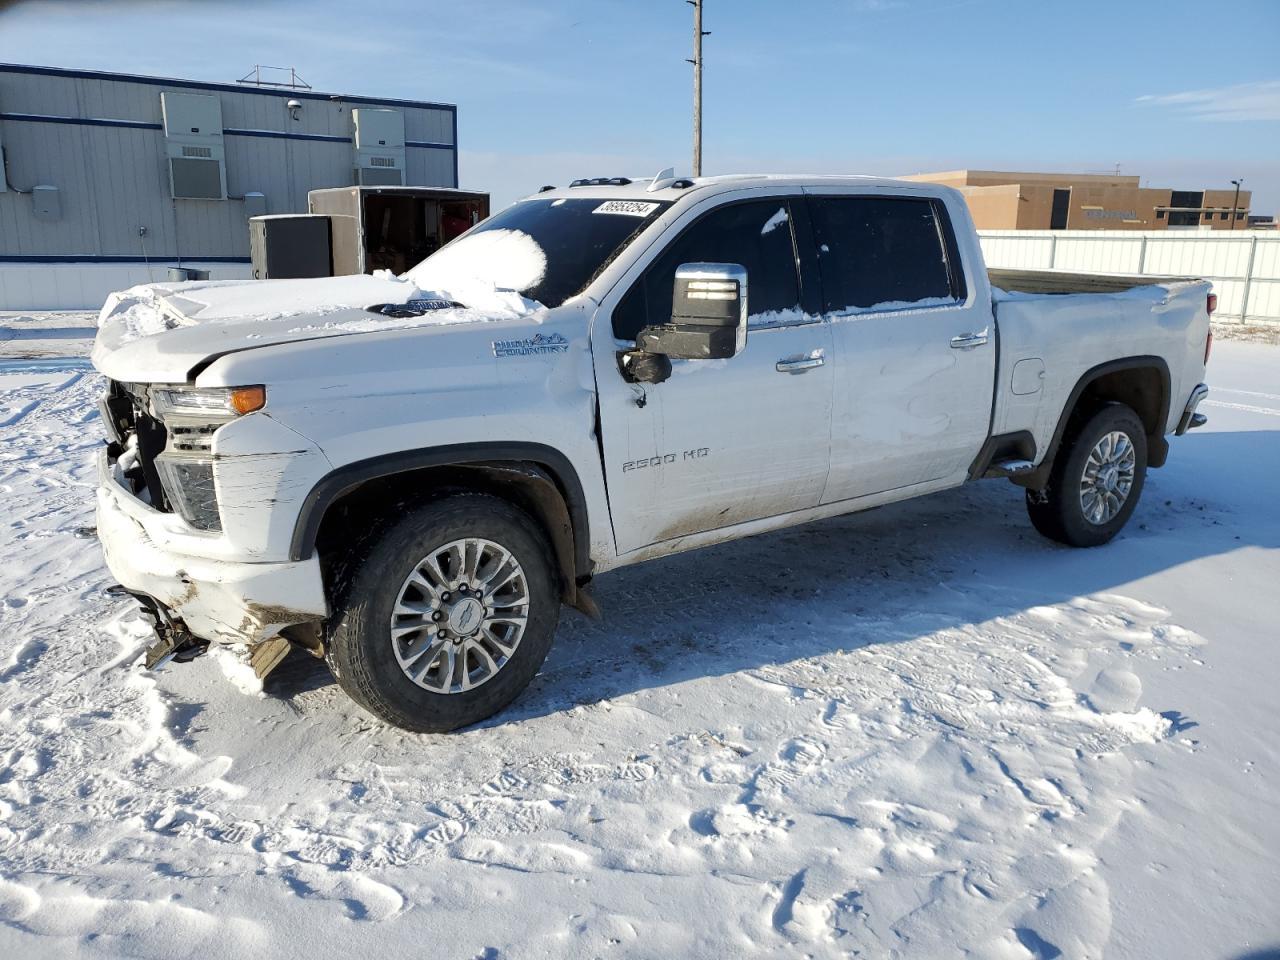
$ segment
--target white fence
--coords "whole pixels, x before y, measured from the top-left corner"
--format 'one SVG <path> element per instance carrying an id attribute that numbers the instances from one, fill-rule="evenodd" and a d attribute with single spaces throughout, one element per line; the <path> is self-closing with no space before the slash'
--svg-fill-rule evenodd
<path id="1" fill-rule="evenodd" d="M 1219 299 L 1216 318 L 1251 323 L 1280 323 L 1280 231 L 1198 232 L 1078 231 L 987 231 L 979 231 L 988 267 L 1011 269 L 1054 269 L 1078 272 L 1187 276 L 1211 280 Z"/>

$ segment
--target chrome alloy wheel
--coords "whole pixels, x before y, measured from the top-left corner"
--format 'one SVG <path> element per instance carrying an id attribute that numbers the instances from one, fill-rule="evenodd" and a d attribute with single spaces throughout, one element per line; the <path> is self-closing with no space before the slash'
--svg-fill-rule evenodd
<path id="1" fill-rule="evenodd" d="M 1119 431 L 1113 431 L 1104 435 L 1093 448 L 1086 462 L 1080 484 L 1080 501 L 1084 518 L 1094 525 L 1105 525 L 1118 515 L 1130 495 L 1134 481 L 1136 468 L 1136 455 L 1134 447 L 1128 435 Z"/>
<path id="2" fill-rule="evenodd" d="M 467 538 L 444 544 L 419 562 L 401 586 L 391 617 L 390 636 L 396 658 L 405 675 L 420 687 L 434 693 L 453 694 L 467 692 L 493 678 L 513 656 L 525 632 L 529 608 L 529 589 L 523 569 L 512 553 L 495 542 L 479 538 Z"/>

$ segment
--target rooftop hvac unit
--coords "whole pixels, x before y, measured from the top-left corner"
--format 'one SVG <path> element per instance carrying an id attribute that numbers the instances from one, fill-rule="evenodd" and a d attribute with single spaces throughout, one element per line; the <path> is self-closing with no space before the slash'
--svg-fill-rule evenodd
<path id="1" fill-rule="evenodd" d="M 405 150 L 404 117 L 400 111 L 389 109 L 356 108 L 352 110 L 355 131 L 354 135 L 355 157 L 354 185 L 385 186 L 399 186 L 405 183 Z"/>
<path id="2" fill-rule="evenodd" d="M 172 196 L 176 199 L 226 200 L 225 155 L 220 101 L 215 95 L 161 92 L 166 154 L 169 171 Z"/>

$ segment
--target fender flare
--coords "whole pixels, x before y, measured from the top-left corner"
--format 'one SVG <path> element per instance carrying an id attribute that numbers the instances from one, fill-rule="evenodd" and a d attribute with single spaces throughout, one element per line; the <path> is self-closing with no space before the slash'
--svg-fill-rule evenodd
<path id="1" fill-rule="evenodd" d="M 565 501 L 573 531 L 573 556 L 578 577 L 590 573 L 590 539 L 585 495 L 576 469 L 563 453 L 542 443 L 518 442 L 479 442 L 393 452 L 343 465 L 321 478 L 308 493 L 296 518 L 290 548 L 290 558 L 296 561 L 308 559 L 313 555 L 320 526 L 329 507 L 341 497 L 368 481 L 430 467 L 463 466 L 497 461 L 530 463 L 541 467 L 554 479 Z"/>

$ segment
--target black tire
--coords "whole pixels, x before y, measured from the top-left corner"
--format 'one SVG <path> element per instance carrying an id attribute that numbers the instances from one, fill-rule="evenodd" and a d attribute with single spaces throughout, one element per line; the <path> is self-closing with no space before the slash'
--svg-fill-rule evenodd
<path id="1" fill-rule="evenodd" d="M 487 495 L 463 493 L 407 508 L 404 518 L 358 549 L 363 555 L 350 558 L 351 574 L 333 599 L 334 611 L 328 627 L 327 663 L 344 691 L 371 713 L 390 724 L 412 732 L 444 732 L 478 722 L 498 712 L 516 698 L 538 672 L 551 644 L 559 620 L 560 593 L 555 566 L 543 532 L 529 516 L 503 499 Z M 523 570 L 529 600 L 525 631 L 511 656 L 491 677 L 468 691 L 444 693 L 424 689 L 407 676 L 396 657 L 390 630 L 393 612 L 403 584 L 424 558 L 447 543 L 475 536 L 496 543 L 511 554 Z"/>
<path id="2" fill-rule="evenodd" d="M 1026 494 L 1027 511 L 1034 527 L 1045 537 L 1073 547 L 1092 547 L 1108 543 L 1124 527 L 1137 505 L 1143 489 L 1147 467 L 1147 440 L 1145 427 L 1136 412 L 1122 403 L 1108 403 L 1069 429 L 1052 467 L 1047 486 L 1041 491 L 1028 490 Z M 1127 497 L 1116 514 L 1104 523 L 1094 523 L 1086 515 L 1081 502 L 1080 487 L 1090 454 L 1103 437 L 1112 432 L 1122 432 L 1132 445 L 1135 457 L 1133 480 Z"/>

